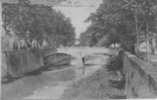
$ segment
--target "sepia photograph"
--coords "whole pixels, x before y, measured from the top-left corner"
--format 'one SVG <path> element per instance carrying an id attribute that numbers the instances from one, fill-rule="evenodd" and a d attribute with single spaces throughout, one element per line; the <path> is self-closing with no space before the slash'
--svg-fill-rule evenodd
<path id="1" fill-rule="evenodd" d="M 1 67 L 0 74 L 1 85 L 0 100 L 115 100 L 123 100 L 127 99 L 131 100 L 136 99 L 157 99 L 157 0 L 0 0 L 0 56 L 1 58 L 0 63 Z"/>

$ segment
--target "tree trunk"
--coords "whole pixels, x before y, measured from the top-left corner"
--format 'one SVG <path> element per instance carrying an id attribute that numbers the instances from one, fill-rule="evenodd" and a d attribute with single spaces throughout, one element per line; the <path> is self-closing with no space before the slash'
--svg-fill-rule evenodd
<path id="1" fill-rule="evenodd" d="M 138 12 L 136 8 L 134 16 L 135 22 L 135 26 L 136 30 L 135 28 L 136 32 L 136 47 L 134 48 L 135 50 L 134 49 L 135 53 L 138 53 L 139 49 L 139 31 L 138 22 L 138 18 L 137 14 Z M 136 3 L 136 5 L 137 5 L 137 4 Z"/>
<path id="2" fill-rule="evenodd" d="M 147 61 L 151 60 L 150 59 L 150 54 L 149 56 L 150 50 L 149 52 L 150 48 L 148 47 L 150 47 L 149 43 L 150 45 L 149 40 L 149 28 L 147 22 L 146 24 L 146 48 L 147 52 L 146 53 L 147 57 Z"/>

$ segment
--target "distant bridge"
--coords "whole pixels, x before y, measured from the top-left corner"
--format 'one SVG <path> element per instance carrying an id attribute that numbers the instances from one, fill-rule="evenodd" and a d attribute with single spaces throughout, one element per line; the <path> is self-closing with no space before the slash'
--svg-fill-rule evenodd
<path id="1" fill-rule="evenodd" d="M 58 48 L 57 52 L 60 53 L 65 53 L 71 55 L 75 57 L 81 57 L 79 56 L 83 57 L 88 55 L 97 54 L 102 54 L 110 56 L 115 55 L 119 52 L 116 50 L 103 47 L 61 47 L 63 48 Z"/>

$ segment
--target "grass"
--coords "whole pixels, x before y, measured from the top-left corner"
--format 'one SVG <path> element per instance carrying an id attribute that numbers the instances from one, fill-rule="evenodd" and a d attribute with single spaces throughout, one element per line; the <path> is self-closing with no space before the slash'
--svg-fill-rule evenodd
<path id="1" fill-rule="evenodd" d="M 73 83 L 72 86 L 70 86 L 66 91 L 65 89 L 65 94 L 63 96 L 64 100 L 71 100 L 78 98 L 81 100 L 81 98 L 95 99 L 99 99 L 112 98 L 112 99 L 116 98 L 120 99 L 125 98 L 124 92 L 122 88 L 121 90 L 116 88 L 115 89 L 112 85 L 111 87 L 110 81 L 112 74 L 113 73 L 108 72 L 104 66 L 103 68 L 95 72 L 93 75 L 86 78 Z"/>

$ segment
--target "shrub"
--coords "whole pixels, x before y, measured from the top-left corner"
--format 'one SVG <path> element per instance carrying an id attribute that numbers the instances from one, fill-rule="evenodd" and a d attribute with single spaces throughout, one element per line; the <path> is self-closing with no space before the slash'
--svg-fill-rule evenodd
<path id="1" fill-rule="evenodd" d="M 117 70 L 121 71 L 123 66 L 122 60 L 120 56 L 118 55 L 116 56 L 114 56 L 110 58 L 108 63 L 107 66 L 107 70 L 110 71 L 119 71 Z"/>

